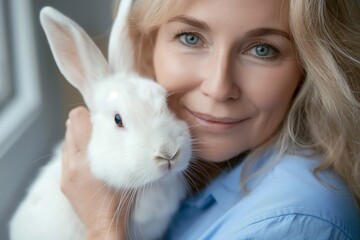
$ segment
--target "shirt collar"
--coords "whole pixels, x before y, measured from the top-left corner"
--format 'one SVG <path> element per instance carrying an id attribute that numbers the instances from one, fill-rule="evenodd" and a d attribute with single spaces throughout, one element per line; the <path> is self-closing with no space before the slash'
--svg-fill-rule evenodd
<path id="1" fill-rule="evenodd" d="M 232 168 L 227 169 L 209 184 L 205 189 L 198 193 L 186 199 L 183 204 L 201 209 L 205 209 L 215 203 L 219 204 L 222 208 L 226 209 L 232 206 L 244 196 L 245 194 L 241 186 L 241 172 L 244 165 L 243 161 L 237 165 Z M 266 160 L 268 160 L 273 152 L 271 151 L 266 151 L 259 159 L 253 169 L 257 169 L 265 164 Z M 253 178 L 249 181 L 247 187 L 252 188 L 260 182 L 266 174 L 262 174 L 258 176 Z"/>

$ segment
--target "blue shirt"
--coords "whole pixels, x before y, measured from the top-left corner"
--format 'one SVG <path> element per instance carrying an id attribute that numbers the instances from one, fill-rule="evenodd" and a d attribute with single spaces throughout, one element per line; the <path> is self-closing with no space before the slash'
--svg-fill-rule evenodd
<path id="1" fill-rule="evenodd" d="M 243 165 L 239 164 L 233 169 L 223 173 L 208 185 L 204 190 L 193 196 L 188 198 L 183 201 L 166 234 L 165 239 L 193 240 L 202 239 L 219 239 L 223 240 L 240 239 L 307 239 L 333 239 L 337 240 L 348 239 L 360 239 L 360 213 L 353 197 L 343 181 L 331 171 L 321 171 L 318 176 L 321 181 L 313 175 L 313 170 L 319 163 L 318 159 L 291 155 L 285 155 L 277 164 L 253 178 L 250 179 L 249 184 L 251 191 L 246 195 L 240 186 L 240 173 Z M 262 156 L 260 164 L 264 164 L 272 155 L 268 153 Z"/>

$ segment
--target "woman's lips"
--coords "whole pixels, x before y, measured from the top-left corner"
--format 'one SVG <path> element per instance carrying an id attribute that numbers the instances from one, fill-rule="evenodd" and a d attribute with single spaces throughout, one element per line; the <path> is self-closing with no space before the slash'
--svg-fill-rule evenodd
<path id="1" fill-rule="evenodd" d="M 222 132 L 230 129 L 236 126 L 241 123 L 246 119 L 233 118 L 229 117 L 215 117 L 211 115 L 206 114 L 197 112 L 194 112 L 190 110 L 187 111 L 196 119 L 197 125 L 194 127 L 199 127 L 215 132 Z"/>

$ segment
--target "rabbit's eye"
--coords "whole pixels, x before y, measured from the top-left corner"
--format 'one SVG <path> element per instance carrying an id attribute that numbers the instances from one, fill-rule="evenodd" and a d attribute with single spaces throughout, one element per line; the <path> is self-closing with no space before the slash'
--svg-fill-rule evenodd
<path id="1" fill-rule="evenodd" d="M 116 114 L 114 119 L 116 124 L 118 125 L 116 126 L 123 127 L 123 124 L 121 116 L 118 114 Z"/>

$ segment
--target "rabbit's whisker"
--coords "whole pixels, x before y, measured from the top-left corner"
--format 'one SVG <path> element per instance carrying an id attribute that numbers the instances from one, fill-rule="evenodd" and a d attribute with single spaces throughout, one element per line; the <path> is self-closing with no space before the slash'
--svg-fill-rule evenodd
<path id="1" fill-rule="evenodd" d="M 191 192 L 193 187 L 196 191 L 200 191 L 199 190 L 197 186 L 196 181 L 191 177 L 195 176 L 193 177 L 197 178 L 196 174 L 194 174 L 190 171 L 187 171 L 183 173 L 183 178 L 186 184 L 187 188 L 188 191 Z"/>
<path id="2" fill-rule="evenodd" d="M 51 153 L 53 154 L 49 154 L 39 158 L 33 161 L 30 161 L 28 164 L 28 166 L 30 166 L 34 165 L 39 162 L 47 158 L 49 158 L 49 159 L 57 154 Z"/>
<path id="3" fill-rule="evenodd" d="M 194 179 L 198 181 L 196 182 L 205 183 L 207 182 L 204 179 L 205 178 L 210 179 L 210 177 L 205 169 L 204 170 L 201 168 L 197 168 L 193 166 L 189 168 L 188 169 L 188 174 L 196 178 Z M 202 172 L 203 171 L 205 172 Z M 203 175 L 203 178 L 202 177 Z"/>
<path id="4" fill-rule="evenodd" d="M 109 235 L 110 231 L 115 219 L 117 219 L 118 213 L 117 215 L 117 211 L 115 211 L 115 212 L 110 223 L 106 234 L 105 239 L 108 239 L 109 237 Z M 116 193 L 115 191 L 112 195 L 111 199 L 109 204 L 111 204 L 111 202 L 114 198 L 116 194 Z M 108 195 L 108 191 L 105 198 L 106 199 Z M 100 218 L 96 219 L 99 220 L 99 219 Z M 103 207 L 103 204 L 102 205 Z M 108 207 L 109 209 L 109 206 Z"/>

